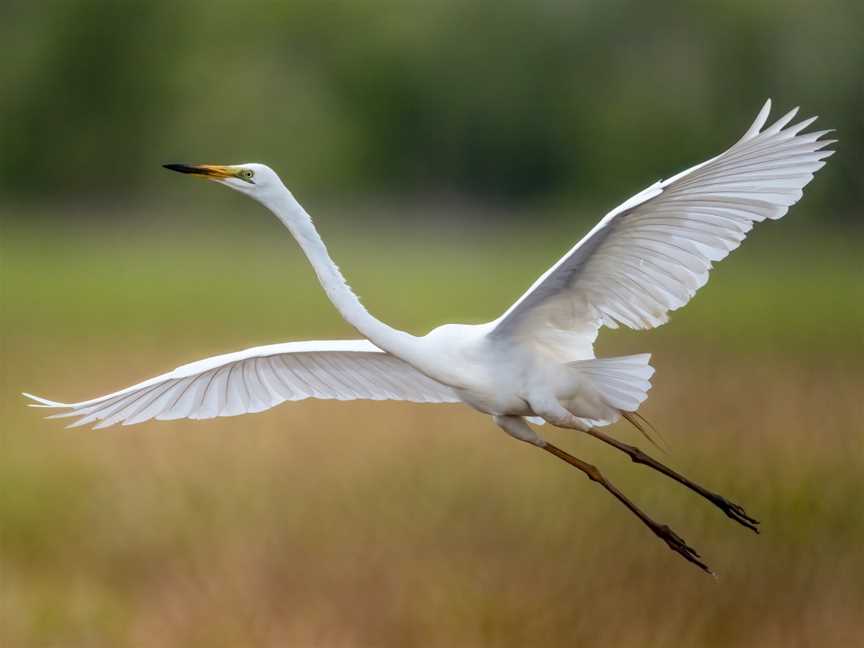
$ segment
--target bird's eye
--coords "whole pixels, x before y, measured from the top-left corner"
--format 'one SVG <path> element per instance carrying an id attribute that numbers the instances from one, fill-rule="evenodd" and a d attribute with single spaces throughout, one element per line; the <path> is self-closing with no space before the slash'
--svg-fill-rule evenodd
<path id="1" fill-rule="evenodd" d="M 241 178 L 247 181 L 251 181 L 254 176 L 254 171 L 250 169 L 242 169 L 239 174 Z"/>

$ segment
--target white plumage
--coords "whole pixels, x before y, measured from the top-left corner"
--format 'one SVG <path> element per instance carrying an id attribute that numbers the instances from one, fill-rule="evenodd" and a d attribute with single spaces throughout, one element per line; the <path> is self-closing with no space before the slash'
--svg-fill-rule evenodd
<path id="1" fill-rule="evenodd" d="M 665 526 L 656 525 L 590 466 L 543 440 L 527 423 L 548 422 L 560 427 L 584 430 L 701 493 L 735 520 L 755 530 L 755 522 L 739 507 L 685 479 L 637 450 L 595 430 L 637 410 L 647 396 L 653 371 L 647 354 L 618 358 L 595 359 L 593 345 L 600 326 L 646 329 L 665 324 L 670 312 L 685 305 L 707 281 L 711 265 L 739 246 L 755 222 L 783 217 L 833 151 L 823 148 L 834 141 L 821 139 L 828 131 L 804 133 L 814 118 L 790 125 L 797 108 L 765 128 L 771 107 L 768 100 L 745 135 L 723 154 L 646 188 L 609 213 L 497 320 L 481 325 L 448 324 L 419 337 L 394 329 L 372 316 L 357 299 L 333 261 L 307 213 L 270 168 L 263 165 L 165 165 L 172 170 L 203 176 L 249 195 L 270 209 L 288 228 L 308 258 L 326 294 L 343 317 L 368 340 L 288 343 L 262 347 L 202 360 L 112 394 L 77 403 L 60 403 L 28 395 L 40 407 L 63 410 L 56 417 L 76 417 L 75 425 L 136 424 L 150 419 L 207 418 L 258 412 L 286 401 L 306 398 L 396 400 L 444 403 L 462 402 L 493 417 L 494 421 L 515 438 L 532 443 L 567 461 L 604 485 L 674 550 L 707 570 L 695 552 Z"/>
<path id="2" fill-rule="evenodd" d="M 741 243 L 754 222 L 782 217 L 802 195 L 802 190 L 832 152 L 823 148 L 834 141 L 821 139 L 827 131 L 804 133 L 815 117 L 789 126 L 797 108 L 764 129 L 771 108 L 768 100 L 745 135 L 726 152 L 645 189 L 606 215 L 578 244 L 542 276 L 499 319 L 484 325 L 445 325 L 420 338 L 395 330 L 371 316 L 351 291 L 307 215 L 271 169 L 256 163 L 232 167 L 168 165 L 176 170 L 205 175 L 259 200 L 281 219 L 304 249 L 329 297 L 344 317 L 371 340 L 291 343 L 260 347 L 197 362 L 112 394 L 79 403 L 59 403 L 32 396 L 39 406 L 66 410 L 57 416 L 80 417 L 73 425 L 96 423 L 96 427 L 143 422 L 150 419 L 207 418 L 262 411 L 287 400 L 310 398 L 463 402 L 495 416 L 539 417 L 556 425 L 583 429 L 616 421 L 620 412 L 635 411 L 647 395 L 651 372 L 647 355 L 593 362 L 593 344 L 600 326 L 646 329 L 666 323 L 669 312 L 683 306 L 707 280 L 710 268 Z"/>

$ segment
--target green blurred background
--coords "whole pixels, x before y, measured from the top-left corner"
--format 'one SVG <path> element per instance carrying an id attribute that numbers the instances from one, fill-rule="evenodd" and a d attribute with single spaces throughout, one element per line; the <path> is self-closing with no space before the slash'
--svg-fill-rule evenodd
<path id="1" fill-rule="evenodd" d="M 854 645 L 864 629 L 864 520 L 858 500 L 864 472 L 864 315 L 861 153 L 864 142 L 864 10 L 855 2 L 799 3 L 739 0 L 688 5 L 631 2 L 299 2 L 11 0 L 0 19 L 0 316 L 3 426 L 0 472 L 0 641 L 4 646 L 475 646 L 479 645 L 770 646 Z M 601 467 L 626 493 L 698 548 L 722 577 L 715 583 L 669 552 L 612 499 L 570 468 L 503 435 L 487 418 L 455 406 L 307 401 L 240 418 L 72 432 L 22 406 L 22 389 L 67 401 L 93 397 L 207 355 L 289 339 L 351 337 L 288 235 L 272 217 L 242 196 L 166 173 L 160 163 L 264 161 L 277 169 L 315 218 L 335 257 L 371 311 L 418 334 L 445 321 L 485 321 L 498 315 L 606 211 L 643 187 L 720 151 L 740 137 L 769 95 L 779 112 L 796 105 L 838 131 L 837 151 L 783 223 L 760 226 L 685 310 L 656 332 L 603 332 L 600 355 L 653 351 L 657 375 L 643 413 L 665 434 L 672 466 L 741 503 L 764 522 L 762 537 L 748 535 L 698 498 L 574 433 L 544 429 L 550 439 Z M 639 441 L 624 425 L 614 427 L 621 439 Z"/>

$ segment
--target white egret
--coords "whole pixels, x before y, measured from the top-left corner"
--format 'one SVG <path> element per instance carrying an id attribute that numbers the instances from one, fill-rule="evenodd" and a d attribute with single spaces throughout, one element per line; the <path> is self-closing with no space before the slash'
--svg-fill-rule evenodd
<path id="1" fill-rule="evenodd" d="M 757 532 L 757 522 L 739 506 L 688 480 L 632 446 L 623 443 L 597 429 L 625 417 L 645 433 L 644 420 L 635 413 L 646 397 L 653 371 L 648 354 L 596 359 L 593 348 L 600 326 L 649 329 L 667 322 L 669 312 L 684 306 L 707 280 L 710 268 L 740 244 L 755 222 L 782 217 L 802 196 L 802 190 L 833 151 L 822 149 L 835 140 L 820 139 L 829 131 L 803 132 L 816 118 L 790 125 L 797 108 L 764 129 L 771 108 L 768 100 L 742 138 L 724 153 L 646 188 L 607 214 L 587 235 L 541 277 L 500 317 L 481 325 L 447 324 L 419 337 L 388 326 L 367 312 L 346 282 L 306 212 L 270 167 L 254 163 L 227 166 L 169 164 L 165 168 L 207 178 L 250 196 L 272 211 L 296 239 L 337 311 L 366 339 L 292 342 L 259 347 L 201 360 L 114 393 L 77 403 L 59 403 L 27 394 L 40 407 L 63 410 L 54 417 L 78 417 L 73 426 L 92 424 L 97 428 L 179 418 L 201 419 L 258 412 L 286 401 L 310 398 L 346 400 L 363 399 L 465 404 L 493 417 L 494 422 L 512 436 L 549 452 L 579 469 L 615 496 L 674 551 L 710 573 L 700 556 L 667 526 L 656 523 L 620 492 L 594 467 L 544 440 L 528 423 L 544 423 L 585 432 L 628 454 L 632 460 L 662 472 L 708 499 L 734 520 Z"/>

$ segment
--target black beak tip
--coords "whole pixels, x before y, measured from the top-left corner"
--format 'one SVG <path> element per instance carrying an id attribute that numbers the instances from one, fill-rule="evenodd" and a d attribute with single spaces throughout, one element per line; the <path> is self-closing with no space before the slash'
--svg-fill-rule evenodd
<path id="1" fill-rule="evenodd" d="M 188 165 L 182 164 L 162 164 L 163 168 L 174 171 L 182 173 L 196 173 L 197 171 L 195 168 Z"/>

